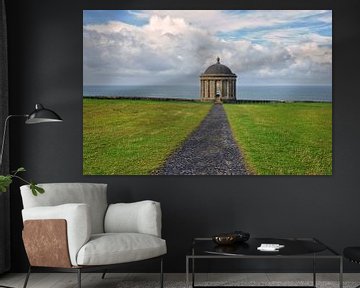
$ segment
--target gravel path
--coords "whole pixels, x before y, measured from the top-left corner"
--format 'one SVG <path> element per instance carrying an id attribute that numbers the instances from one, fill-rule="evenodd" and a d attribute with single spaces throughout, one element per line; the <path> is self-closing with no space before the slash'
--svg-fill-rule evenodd
<path id="1" fill-rule="evenodd" d="M 231 131 L 223 106 L 219 104 L 215 104 L 200 125 L 189 137 L 180 148 L 171 155 L 167 160 L 164 166 L 155 173 L 158 175 L 247 175 L 248 173 L 245 168 L 243 158 L 233 137 Z"/>

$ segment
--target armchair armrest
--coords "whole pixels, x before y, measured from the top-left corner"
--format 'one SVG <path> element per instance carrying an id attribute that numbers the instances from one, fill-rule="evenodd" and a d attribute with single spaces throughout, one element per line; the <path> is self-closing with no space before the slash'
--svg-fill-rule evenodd
<path id="1" fill-rule="evenodd" d="M 69 254 L 72 266 L 77 266 L 76 257 L 79 250 L 89 239 L 91 234 L 91 226 L 89 209 L 88 205 L 80 203 L 81 204 L 70 203 L 72 204 L 67 204 L 55 206 L 47 206 L 28 208 L 22 210 L 23 221 L 32 220 L 61 219 L 66 220 L 66 228 Z M 33 241 L 38 241 L 41 239 L 40 235 L 34 236 Z"/>
<path id="2" fill-rule="evenodd" d="M 153 235 L 161 238 L 161 210 L 160 203 L 154 201 L 146 200 L 138 202 L 130 203 L 123 203 L 113 204 L 109 205 L 108 209 L 106 213 L 105 218 L 104 228 L 106 233 L 119 233 L 123 232 L 132 233 L 140 233 Z"/>

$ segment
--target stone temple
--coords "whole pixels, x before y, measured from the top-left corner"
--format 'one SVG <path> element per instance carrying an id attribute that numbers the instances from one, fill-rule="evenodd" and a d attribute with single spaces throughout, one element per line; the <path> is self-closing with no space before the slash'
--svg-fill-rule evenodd
<path id="1" fill-rule="evenodd" d="M 203 74 L 200 75 L 200 95 L 201 101 L 219 101 L 230 102 L 236 100 L 236 80 L 237 76 L 226 66 L 220 63 L 220 59 L 218 56 L 216 63 L 208 67 Z"/>

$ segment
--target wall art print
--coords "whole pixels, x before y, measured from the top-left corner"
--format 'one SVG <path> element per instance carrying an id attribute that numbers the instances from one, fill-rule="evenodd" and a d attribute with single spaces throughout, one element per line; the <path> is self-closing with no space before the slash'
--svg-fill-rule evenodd
<path id="1" fill-rule="evenodd" d="M 83 10 L 83 175 L 332 175 L 332 10 L 233 10 L 229 11 L 207 10 L 156 10 Z"/>

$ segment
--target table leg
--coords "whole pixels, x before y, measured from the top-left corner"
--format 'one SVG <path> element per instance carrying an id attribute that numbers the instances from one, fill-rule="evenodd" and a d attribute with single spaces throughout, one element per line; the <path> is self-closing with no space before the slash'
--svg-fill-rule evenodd
<path id="1" fill-rule="evenodd" d="M 189 288 L 189 259 L 186 255 L 186 288 Z"/>
<path id="2" fill-rule="evenodd" d="M 192 287 L 194 288 L 195 286 L 195 258 L 192 258 Z"/>
<path id="3" fill-rule="evenodd" d="M 339 287 L 342 288 L 343 288 L 343 257 L 340 257 L 340 269 L 339 273 L 340 271 L 339 276 Z"/>
<path id="4" fill-rule="evenodd" d="M 316 287 L 316 257 L 314 253 L 313 260 L 313 286 Z"/>

